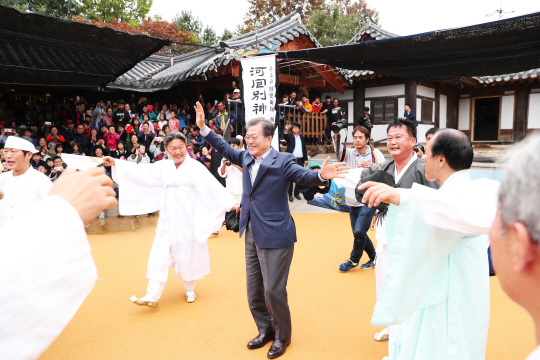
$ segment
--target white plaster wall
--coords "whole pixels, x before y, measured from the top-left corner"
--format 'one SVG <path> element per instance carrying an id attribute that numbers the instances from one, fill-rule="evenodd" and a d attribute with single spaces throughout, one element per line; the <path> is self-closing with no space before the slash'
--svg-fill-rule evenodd
<path id="1" fill-rule="evenodd" d="M 528 121 L 528 129 L 540 129 L 540 93 L 531 93 L 529 98 Z"/>
<path id="2" fill-rule="evenodd" d="M 379 125 L 375 124 L 371 132 L 371 136 L 375 142 L 376 141 L 382 140 L 387 138 L 387 135 L 386 130 L 388 125 L 387 124 L 383 124 Z"/>
<path id="3" fill-rule="evenodd" d="M 416 119 L 419 123 L 420 122 L 422 117 L 421 116 L 422 100 L 418 98 L 416 100 Z"/>
<path id="4" fill-rule="evenodd" d="M 405 84 L 399 84 L 397 85 L 384 86 L 367 88 L 365 90 L 365 97 L 368 98 L 379 97 L 390 96 L 405 95 Z"/>
<path id="5" fill-rule="evenodd" d="M 447 96 L 441 94 L 440 97 L 440 106 L 439 111 L 440 109 L 439 120 L 439 127 L 442 128 L 446 128 L 447 114 Z"/>
<path id="6" fill-rule="evenodd" d="M 469 99 L 460 99 L 459 102 L 458 128 L 458 130 L 469 130 L 470 114 L 470 106 L 471 100 Z"/>
<path id="7" fill-rule="evenodd" d="M 350 90 L 345 90 L 344 94 L 337 92 L 323 93 L 321 96 L 321 102 L 325 103 L 325 98 L 328 94 L 332 99 L 337 98 L 341 101 L 342 100 L 352 100 L 354 96 L 353 93 L 353 89 L 348 89 Z M 310 102 L 314 101 L 314 99 L 310 99 Z"/>
<path id="8" fill-rule="evenodd" d="M 420 143 L 425 143 L 426 141 L 426 139 L 425 134 L 427 130 L 434 127 L 434 125 L 431 125 L 419 124 L 417 128 L 417 142 Z"/>
<path id="9" fill-rule="evenodd" d="M 435 100 L 432 105 L 432 117 L 431 121 L 434 122 L 435 120 Z"/>
<path id="10" fill-rule="evenodd" d="M 501 122 L 500 129 L 512 129 L 514 120 L 514 94 L 509 96 L 502 96 L 501 107 Z"/>
<path id="11" fill-rule="evenodd" d="M 402 97 L 398 98 L 398 112 L 397 110 L 398 117 L 402 117 L 404 112 L 405 100 L 405 98 L 400 98 Z"/>
<path id="12" fill-rule="evenodd" d="M 434 99 L 435 99 L 435 89 L 424 86 L 419 85 L 418 87 L 417 85 L 417 95 L 428 97 Z"/>
<path id="13" fill-rule="evenodd" d="M 371 104 L 369 103 L 372 103 L 368 100 L 366 100 L 365 103 L 365 107 L 369 107 L 370 109 L 370 114 L 371 112 Z"/>
<path id="14" fill-rule="evenodd" d="M 349 122 L 355 123 L 356 120 L 358 120 L 354 118 L 354 103 L 353 101 L 349 101 L 348 103 L 347 110 L 346 118 L 347 118 Z M 359 115 L 360 117 L 360 114 Z"/>

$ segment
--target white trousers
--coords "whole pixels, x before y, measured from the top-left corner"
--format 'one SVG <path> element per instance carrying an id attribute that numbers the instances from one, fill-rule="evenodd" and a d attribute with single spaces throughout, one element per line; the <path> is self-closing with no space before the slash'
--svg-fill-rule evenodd
<path id="1" fill-rule="evenodd" d="M 146 296 L 140 300 L 146 301 L 150 301 L 154 302 L 159 300 L 161 296 L 165 286 L 165 282 L 162 282 L 153 280 L 149 280 Z M 188 281 L 183 280 L 183 284 L 186 291 L 186 295 L 194 295 L 194 289 L 196 285 L 196 280 Z"/>
<path id="2" fill-rule="evenodd" d="M 378 241 L 376 250 L 377 258 L 375 267 L 376 283 L 376 296 L 378 296 L 382 287 L 383 282 L 387 268 L 389 259 L 389 254 L 388 249 L 386 244 Z"/>

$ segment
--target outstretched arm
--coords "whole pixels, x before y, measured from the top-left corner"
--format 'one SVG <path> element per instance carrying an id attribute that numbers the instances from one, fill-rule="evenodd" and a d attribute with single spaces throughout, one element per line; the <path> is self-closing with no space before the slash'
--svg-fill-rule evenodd
<path id="1" fill-rule="evenodd" d="M 195 107 L 196 113 L 196 121 L 197 125 L 201 130 L 201 134 L 211 146 L 215 148 L 221 155 L 233 163 L 241 167 L 242 167 L 243 157 L 243 152 L 235 149 L 222 138 L 216 134 L 205 125 L 204 115 L 204 111 L 202 105 L 198 101 Z"/>

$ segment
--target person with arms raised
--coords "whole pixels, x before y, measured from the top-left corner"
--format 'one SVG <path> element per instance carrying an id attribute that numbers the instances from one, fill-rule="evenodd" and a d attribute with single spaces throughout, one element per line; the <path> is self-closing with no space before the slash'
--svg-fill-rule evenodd
<path id="1" fill-rule="evenodd" d="M 243 174 L 242 206 L 240 214 L 240 237 L 246 232 L 245 246 L 248 304 L 258 329 L 259 334 L 246 345 L 250 349 L 259 349 L 271 340 L 275 340 L 270 348 L 267 356 L 272 359 L 283 355 L 291 341 L 292 327 L 286 287 L 296 239 L 296 231 L 287 200 L 287 194 L 291 181 L 306 186 L 321 186 L 328 185 L 328 180 L 344 176 L 348 169 L 344 163 L 329 164 L 330 156 L 325 160 L 320 171 L 306 169 L 298 165 L 293 154 L 278 152 L 270 146 L 274 133 L 274 123 L 263 118 L 255 118 L 248 122 L 245 136 L 248 149 L 243 151 L 234 148 L 205 125 L 204 110 L 201 104 L 196 104 L 196 120 L 206 141 L 232 163 L 242 168 Z"/>

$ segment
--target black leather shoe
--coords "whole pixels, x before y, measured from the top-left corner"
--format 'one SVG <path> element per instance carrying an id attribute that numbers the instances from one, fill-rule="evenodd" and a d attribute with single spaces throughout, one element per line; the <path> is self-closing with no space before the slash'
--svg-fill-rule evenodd
<path id="1" fill-rule="evenodd" d="M 295 197 L 296 199 L 301 200 L 302 200 L 302 199 L 299 194 L 296 194 Z"/>
<path id="2" fill-rule="evenodd" d="M 277 358 L 281 356 L 285 353 L 286 349 L 286 347 L 290 345 L 291 341 L 290 339 L 286 342 L 278 340 L 275 340 L 271 346 L 267 355 L 268 359 L 273 359 Z"/>
<path id="3" fill-rule="evenodd" d="M 289 197 L 289 201 L 292 202 L 293 202 L 293 197 L 291 194 Z"/>
<path id="4" fill-rule="evenodd" d="M 274 340 L 275 338 L 275 333 L 273 330 L 273 332 L 266 334 L 260 334 L 249 342 L 246 346 L 250 349 L 258 349 L 263 347 L 270 341 Z"/>

